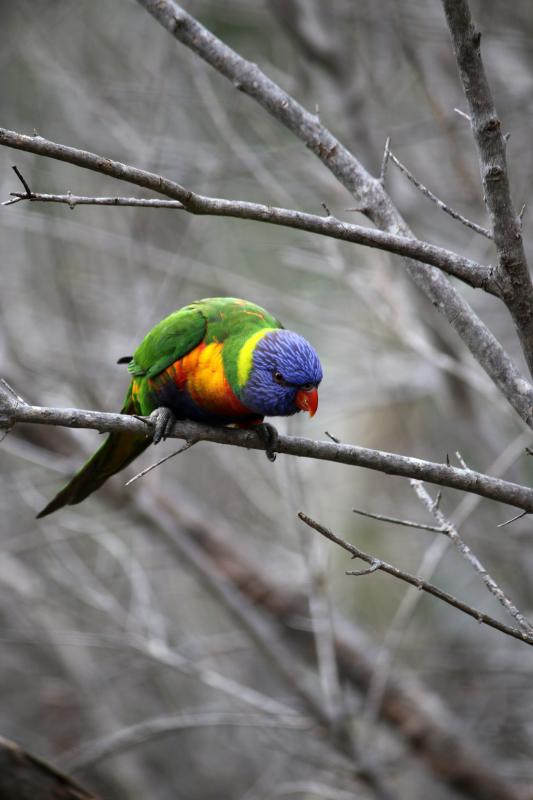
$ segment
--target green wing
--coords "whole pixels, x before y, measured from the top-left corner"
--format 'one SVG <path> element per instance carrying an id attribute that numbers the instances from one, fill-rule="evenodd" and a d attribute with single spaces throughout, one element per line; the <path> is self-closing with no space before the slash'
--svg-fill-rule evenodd
<path id="1" fill-rule="evenodd" d="M 177 360 L 183 357 L 203 341 L 207 344 L 212 341 L 228 342 L 227 354 L 230 362 L 236 361 L 236 355 L 246 338 L 259 328 L 268 327 L 281 328 L 282 324 L 264 309 L 252 303 L 232 297 L 221 298 L 209 298 L 195 302 L 171 314 L 155 326 L 148 334 L 135 352 L 132 360 L 128 366 L 129 371 L 135 376 L 152 378 L 156 376 Z"/>
<path id="2" fill-rule="evenodd" d="M 128 370 L 135 376 L 144 376 L 150 378 L 156 376 L 177 360 L 183 357 L 201 342 L 205 336 L 207 322 L 199 303 L 194 303 L 171 314 L 160 322 L 149 332 L 135 352 L 132 360 L 128 366 Z"/>

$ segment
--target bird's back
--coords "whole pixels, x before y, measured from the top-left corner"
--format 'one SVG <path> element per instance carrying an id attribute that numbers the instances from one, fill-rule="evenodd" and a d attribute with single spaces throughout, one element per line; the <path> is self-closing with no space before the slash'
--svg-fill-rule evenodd
<path id="1" fill-rule="evenodd" d="M 132 394 L 138 400 L 141 413 L 150 413 L 156 406 L 166 405 L 179 417 L 222 424 L 232 421 L 244 421 L 250 417 L 249 409 L 239 400 L 239 389 L 249 371 L 255 343 L 269 330 L 282 328 L 282 324 L 264 309 L 252 303 L 236 298 L 208 298 L 193 303 L 170 315 L 155 326 L 145 338 L 135 353 L 130 369 L 133 373 Z"/>

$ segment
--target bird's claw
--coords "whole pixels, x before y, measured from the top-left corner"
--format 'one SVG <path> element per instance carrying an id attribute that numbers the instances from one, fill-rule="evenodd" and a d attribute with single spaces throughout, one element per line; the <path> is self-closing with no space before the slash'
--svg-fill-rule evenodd
<path id="1" fill-rule="evenodd" d="M 149 419 L 153 425 L 153 444 L 158 444 L 161 440 L 165 441 L 167 437 L 171 435 L 176 419 L 176 418 L 172 411 L 167 407 L 161 406 L 156 409 L 150 414 Z"/>
<path id="2" fill-rule="evenodd" d="M 263 422 L 256 426 L 256 431 L 265 448 L 266 455 L 269 461 L 274 462 L 276 459 L 276 454 L 273 450 L 277 447 L 279 438 L 277 430 L 273 425 Z"/>

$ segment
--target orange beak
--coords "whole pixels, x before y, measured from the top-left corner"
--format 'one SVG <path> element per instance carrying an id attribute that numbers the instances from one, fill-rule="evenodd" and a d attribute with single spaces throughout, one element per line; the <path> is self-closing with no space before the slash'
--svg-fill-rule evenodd
<path id="1" fill-rule="evenodd" d="M 313 388 L 309 390 L 305 390 L 301 389 L 296 392 L 295 399 L 295 404 L 300 410 L 308 412 L 311 417 L 315 416 L 318 406 L 318 392 L 316 388 Z"/>

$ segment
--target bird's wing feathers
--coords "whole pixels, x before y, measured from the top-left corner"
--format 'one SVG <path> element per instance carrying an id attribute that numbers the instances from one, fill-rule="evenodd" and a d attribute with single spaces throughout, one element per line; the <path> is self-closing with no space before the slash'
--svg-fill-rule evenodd
<path id="1" fill-rule="evenodd" d="M 183 357 L 201 342 L 205 336 L 207 323 L 204 315 L 196 303 L 173 313 L 156 325 L 145 338 L 135 352 L 132 360 L 128 366 L 128 370 L 135 376 L 145 376 L 151 378 L 156 376 L 177 360 Z"/>
<path id="2" fill-rule="evenodd" d="M 128 367 L 133 376 L 155 377 L 176 361 L 182 358 L 202 342 L 216 341 L 223 342 L 229 337 L 235 340 L 235 347 L 240 347 L 239 340 L 243 340 L 257 329 L 265 327 L 282 327 L 280 322 L 259 306 L 239 299 L 238 298 L 210 298 L 195 302 L 173 313 L 156 325 L 145 338 L 135 353 Z"/>

